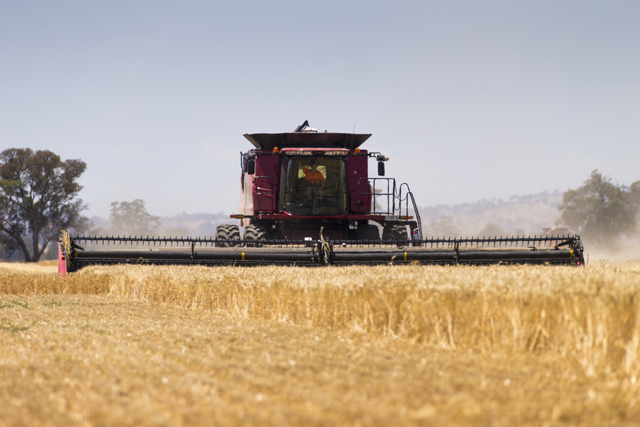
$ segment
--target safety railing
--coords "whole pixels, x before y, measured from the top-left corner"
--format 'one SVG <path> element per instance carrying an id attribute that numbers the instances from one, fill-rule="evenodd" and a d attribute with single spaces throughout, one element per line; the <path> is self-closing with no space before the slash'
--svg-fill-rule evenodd
<path id="1" fill-rule="evenodd" d="M 371 191 L 360 191 L 364 187 L 359 181 L 358 190 L 358 201 L 362 196 L 371 197 L 372 201 L 371 213 L 395 217 L 400 220 L 408 220 L 410 216 L 414 216 L 416 220 L 418 232 L 418 238 L 422 240 L 422 227 L 420 215 L 413 195 L 407 183 L 403 183 L 397 188 L 395 178 L 359 178 L 362 179 L 367 179 L 367 187 Z"/>
<path id="2" fill-rule="evenodd" d="M 396 182 L 394 178 L 360 178 L 358 185 L 358 200 L 360 200 L 361 196 L 370 197 L 372 201 L 371 208 L 371 213 L 379 215 L 395 215 L 396 209 Z M 366 181 L 364 186 L 361 183 L 362 179 Z M 366 188 L 370 191 L 362 191 L 363 188 Z"/>
<path id="3" fill-rule="evenodd" d="M 399 215 L 401 219 L 408 219 L 411 215 L 410 206 L 413 210 L 413 215 L 416 220 L 418 233 L 418 237 L 421 241 L 423 237 L 422 232 L 422 228 L 421 219 L 413 194 L 410 190 L 408 183 L 402 183 L 399 188 L 398 195 Z"/>

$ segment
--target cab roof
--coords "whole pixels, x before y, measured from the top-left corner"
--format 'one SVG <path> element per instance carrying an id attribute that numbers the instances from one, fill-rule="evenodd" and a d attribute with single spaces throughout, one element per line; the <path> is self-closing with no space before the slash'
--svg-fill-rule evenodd
<path id="1" fill-rule="evenodd" d="M 271 150 L 275 147 L 282 148 L 343 148 L 352 151 L 361 146 L 372 134 L 327 133 L 305 132 L 291 132 L 289 133 L 272 133 L 244 134 L 243 136 L 253 144 L 257 149 Z"/>

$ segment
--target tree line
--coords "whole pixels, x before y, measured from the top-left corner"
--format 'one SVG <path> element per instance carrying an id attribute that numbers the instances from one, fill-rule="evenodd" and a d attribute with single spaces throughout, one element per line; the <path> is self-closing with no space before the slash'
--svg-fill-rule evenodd
<path id="1" fill-rule="evenodd" d="M 640 181 L 635 182 L 628 186 L 616 183 L 595 169 L 579 188 L 567 190 L 563 195 L 562 202 L 558 207 L 559 215 L 556 221 L 556 225 L 568 229 L 581 236 L 588 246 L 609 249 L 617 249 L 625 239 L 631 239 L 640 238 Z M 431 236 L 458 236 L 461 231 L 455 224 L 452 216 L 446 216 L 437 221 L 432 220 L 429 229 Z M 480 236 L 497 236 L 506 235 L 496 224 L 488 223 L 482 230 L 476 233 Z M 526 231 L 520 229 L 515 231 L 515 235 L 524 235 Z"/>
<path id="2" fill-rule="evenodd" d="M 20 251 L 26 262 L 37 262 L 42 258 L 48 247 L 58 240 L 61 230 L 70 230 L 75 234 L 108 231 L 114 234 L 133 235 L 153 234 L 160 224 L 159 217 L 148 214 L 144 201 L 137 199 L 132 202 L 112 202 L 110 214 L 111 226 L 108 230 L 92 230 L 93 223 L 81 213 L 88 207 L 78 195 L 83 188 L 77 181 L 86 169 L 86 163 L 77 159 L 63 161 L 58 155 L 48 150 L 34 151 L 28 148 L 22 149 L 12 148 L 0 152 L 0 244 L 7 258 Z"/>
<path id="3" fill-rule="evenodd" d="M 629 186 L 613 183 L 611 179 L 594 170 L 582 186 L 574 190 L 569 190 L 564 193 L 562 203 L 559 207 L 560 215 L 558 224 L 567 226 L 581 235 L 588 244 L 612 249 L 616 249 L 624 238 L 640 238 L 640 181 L 636 181 Z"/>

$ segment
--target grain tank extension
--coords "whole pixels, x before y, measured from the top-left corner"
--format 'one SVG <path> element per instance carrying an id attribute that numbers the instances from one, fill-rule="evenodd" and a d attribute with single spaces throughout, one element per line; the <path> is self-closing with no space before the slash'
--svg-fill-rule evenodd
<path id="1" fill-rule="evenodd" d="M 255 148 L 241 154 L 240 199 L 238 213 L 230 215 L 234 222 L 218 226 L 215 237 L 71 236 L 64 232 L 60 244 L 59 269 L 62 275 L 93 264 L 214 265 L 329 265 L 397 263 L 443 264 L 547 264 L 584 265 L 582 244 L 578 235 L 486 237 L 443 237 L 423 236 L 420 217 L 413 195 L 407 183 L 397 184 L 394 178 L 385 177 L 385 162 L 390 159 L 381 153 L 361 148 L 371 135 L 318 132 L 306 122 L 292 132 L 271 134 L 244 134 Z M 376 177 L 372 177 L 368 168 L 370 162 L 376 165 Z"/>

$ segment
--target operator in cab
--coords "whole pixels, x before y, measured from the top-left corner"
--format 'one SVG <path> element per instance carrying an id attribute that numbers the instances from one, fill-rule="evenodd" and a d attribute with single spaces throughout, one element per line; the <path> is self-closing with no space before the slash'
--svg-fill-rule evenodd
<path id="1" fill-rule="evenodd" d="M 313 184 L 318 184 L 322 182 L 326 179 L 323 173 L 317 169 L 317 165 L 314 163 L 309 170 L 309 168 L 304 166 L 303 170 L 306 180 Z"/>

